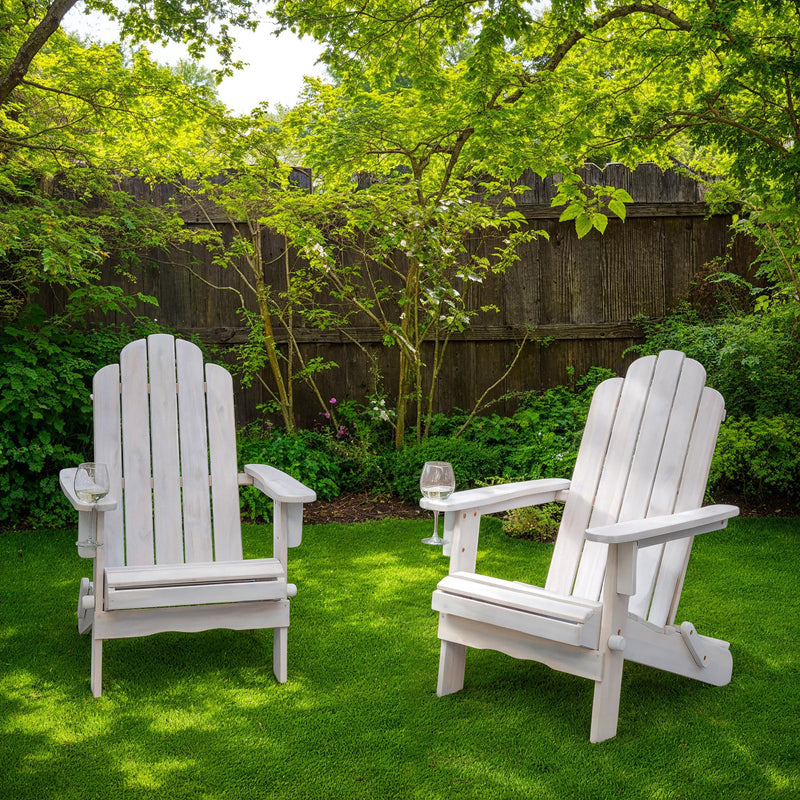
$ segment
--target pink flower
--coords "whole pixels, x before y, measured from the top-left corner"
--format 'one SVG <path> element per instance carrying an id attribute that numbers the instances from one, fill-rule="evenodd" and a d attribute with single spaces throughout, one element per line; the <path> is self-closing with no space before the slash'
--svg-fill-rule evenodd
<path id="1" fill-rule="evenodd" d="M 326 411 L 324 415 L 326 419 L 330 419 L 330 413 Z"/>
<path id="2" fill-rule="evenodd" d="M 336 398 L 334 397 L 332 397 L 329 402 L 332 405 L 336 404 L 337 402 Z"/>

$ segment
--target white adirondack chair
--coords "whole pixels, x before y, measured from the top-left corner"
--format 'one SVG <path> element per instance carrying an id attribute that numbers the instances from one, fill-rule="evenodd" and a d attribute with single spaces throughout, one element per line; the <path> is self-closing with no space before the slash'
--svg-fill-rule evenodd
<path id="1" fill-rule="evenodd" d="M 317 499 L 313 491 L 285 473 L 265 465 L 246 465 L 243 474 L 238 474 L 231 375 L 221 366 L 203 363 L 201 351 L 191 343 L 161 333 L 129 344 L 121 352 L 120 363 L 100 368 L 93 381 L 94 433 L 94 460 L 109 465 L 110 495 L 96 504 L 93 523 L 93 506 L 79 500 L 74 491 L 75 468 L 60 472 L 60 485 L 79 515 L 78 554 L 94 558 L 93 580 L 82 579 L 78 607 L 78 627 L 81 634 L 91 630 L 91 691 L 97 697 L 101 696 L 102 644 L 105 639 L 142 636 L 167 631 L 195 632 L 216 628 L 242 629 L 273 628 L 273 669 L 278 682 L 286 682 L 289 603 L 297 588 L 287 582 L 287 548 L 301 544 L 303 504 Z M 274 500 L 273 558 L 243 559 L 238 494 L 240 485 L 253 485 Z M 97 546 L 90 544 L 95 526 Z"/>
<path id="2" fill-rule="evenodd" d="M 623 663 L 626 659 L 720 686 L 730 682 L 732 661 L 727 642 L 699 635 L 691 623 L 673 624 L 694 535 L 724 528 L 739 509 L 725 504 L 701 508 L 719 426 L 725 415 L 722 395 L 706 386 L 703 366 L 673 350 L 635 360 L 625 377 L 603 381 L 594 394 L 572 480 L 544 479 L 456 492 L 445 501 L 421 500 L 421 507 L 445 512 L 445 552 L 450 554 L 450 571 L 433 592 L 432 608 L 439 612 L 440 661 L 437 693 L 440 697 L 463 689 L 467 647 L 491 649 L 595 681 L 590 737 L 594 743 L 616 736 Z M 480 515 L 553 501 L 566 503 L 544 589 L 475 573 Z"/>

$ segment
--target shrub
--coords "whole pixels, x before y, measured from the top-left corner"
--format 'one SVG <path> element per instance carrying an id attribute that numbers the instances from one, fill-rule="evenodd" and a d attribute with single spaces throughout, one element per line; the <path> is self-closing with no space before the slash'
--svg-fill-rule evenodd
<path id="1" fill-rule="evenodd" d="M 0 525 L 32 524 L 55 526 L 75 521 L 74 512 L 58 486 L 58 470 L 90 459 L 93 449 L 91 426 L 91 379 L 97 369 L 118 359 L 120 349 L 130 341 L 153 331 L 152 323 L 144 322 L 133 327 L 116 330 L 109 328 L 84 329 L 57 319 L 46 320 L 40 307 L 31 306 L 13 323 L 6 324 L 0 331 Z"/>
<path id="2" fill-rule="evenodd" d="M 747 495 L 761 497 L 774 493 L 800 495 L 800 419 L 787 415 L 772 417 L 729 419 L 722 425 L 709 479 L 709 489 L 732 488 Z"/>
<path id="3" fill-rule="evenodd" d="M 314 490 L 320 499 L 328 500 L 340 493 L 340 463 L 329 456 L 330 435 L 326 432 L 302 430 L 295 434 L 288 434 L 279 429 L 265 428 L 257 424 L 252 424 L 239 431 L 237 438 L 237 450 L 240 469 L 247 463 L 267 464 L 288 473 Z M 271 501 L 255 488 L 244 488 L 241 492 L 242 514 L 249 519 L 269 519 Z"/>
<path id="4" fill-rule="evenodd" d="M 502 523 L 504 533 L 512 538 L 524 539 L 542 542 L 548 542 L 555 541 L 559 528 L 563 511 L 563 505 L 558 503 L 549 503 L 541 505 L 515 509 L 509 512 Z"/>
<path id="5" fill-rule="evenodd" d="M 572 472 L 594 389 L 601 381 L 614 375 L 611 371 L 601 368 L 592 368 L 586 375 L 576 381 L 574 386 L 558 386 L 542 392 L 528 392 L 520 395 L 520 406 L 511 417 L 493 417 L 475 419 L 465 434 L 465 438 L 502 447 L 504 451 L 503 471 L 499 476 L 505 480 L 516 479 L 534 479 L 546 477 L 568 477 Z"/>
<path id="6" fill-rule="evenodd" d="M 708 384 L 723 393 L 728 414 L 734 417 L 774 416 L 784 414 L 800 417 L 800 327 L 793 306 L 773 306 L 761 313 L 724 319 L 715 323 L 701 321 L 693 309 L 686 308 L 658 323 L 644 323 L 646 338 L 644 344 L 633 349 L 643 354 L 655 353 L 664 349 L 676 349 L 699 361 L 707 370 Z"/>
<path id="7" fill-rule="evenodd" d="M 431 437 L 418 444 L 408 445 L 402 450 L 387 457 L 390 489 L 406 500 L 414 502 L 420 498 L 419 479 L 425 462 L 438 460 L 452 463 L 456 479 L 457 490 L 468 488 L 479 481 L 485 481 L 501 472 L 502 468 L 502 452 L 500 448 L 476 444 L 474 441 L 444 437 Z"/>
<path id="8" fill-rule="evenodd" d="M 372 396 L 364 405 L 349 401 L 340 402 L 336 407 L 336 430 L 329 436 L 329 455 L 338 462 L 340 471 L 340 487 L 342 492 L 370 491 L 377 492 L 388 492 L 386 454 L 391 451 L 393 444 L 392 430 L 388 422 L 391 412 L 385 410 L 385 398 Z"/>

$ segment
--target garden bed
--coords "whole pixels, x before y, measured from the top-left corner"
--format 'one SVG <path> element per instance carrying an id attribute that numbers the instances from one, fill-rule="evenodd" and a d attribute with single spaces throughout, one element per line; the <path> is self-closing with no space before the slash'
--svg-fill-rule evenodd
<path id="1" fill-rule="evenodd" d="M 309 524 L 321 524 L 333 522 L 349 523 L 388 519 L 420 519 L 431 515 L 416 505 L 389 494 L 374 495 L 367 492 L 344 493 L 329 501 L 318 500 L 314 503 L 306 505 L 304 509 L 304 521 Z M 737 505 L 741 510 L 741 516 L 750 517 L 800 517 L 800 500 L 787 497 L 768 497 L 761 499 L 745 498 L 735 493 L 723 493 L 713 498 L 715 503 L 723 503 Z"/>

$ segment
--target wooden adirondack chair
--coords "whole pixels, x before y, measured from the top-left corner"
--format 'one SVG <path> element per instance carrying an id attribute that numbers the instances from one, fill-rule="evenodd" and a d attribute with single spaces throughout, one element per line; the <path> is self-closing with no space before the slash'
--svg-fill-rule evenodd
<path id="1" fill-rule="evenodd" d="M 121 352 L 120 363 L 101 368 L 93 378 L 94 460 L 109 465 L 110 494 L 94 506 L 80 501 L 74 491 L 75 468 L 60 472 L 60 485 L 79 515 L 78 554 L 94 558 L 93 580 L 82 579 L 78 607 L 78 627 L 81 634 L 91 630 L 91 691 L 97 697 L 101 695 L 102 644 L 104 639 L 143 636 L 166 631 L 196 632 L 216 628 L 244 629 L 273 628 L 273 670 L 279 683 L 287 679 L 287 631 L 289 623 L 289 600 L 297 591 L 287 580 L 287 548 L 301 544 L 303 503 L 315 501 L 315 492 L 279 470 L 263 465 L 246 465 L 242 475 L 237 470 L 232 378 L 222 366 L 204 363 L 200 349 L 191 343 L 160 334 L 130 343 Z M 238 486 L 253 485 L 274 500 L 273 558 L 243 559 Z M 90 544 L 95 527 L 97 546 Z"/>
<path id="2" fill-rule="evenodd" d="M 725 403 L 719 393 L 705 386 L 705 372 L 700 364 L 673 350 L 634 361 L 625 377 L 606 380 L 595 390 L 572 480 L 544 479 L 456 492 L 445 501 L 421 500 L 421 507 L 445 512 L 446 553 L 450 554 L 450 571 L 433 593 L 432 607 L 439 612 L 440 661 L 437 693 L 440 697 L 463 689 L 467 647 L 498 650 L 515 658 L 537 660 L 555 669 L 595 680 L 590 740 L 597 743 L 616 735 L 623 663 L 626 659 L 720 686 L 730 682 L 732 665 L 728 642 L 698 635 L 689 621 L 677 626 L 674 622 L 693 536 L 726 527 L 727 519 L 738 514 L 736 506 L 720 505 L 700 508 Z M 480 515 L 553 501 L 566 502 L 545 588 L 476 574 L 476 562 Z"/>

